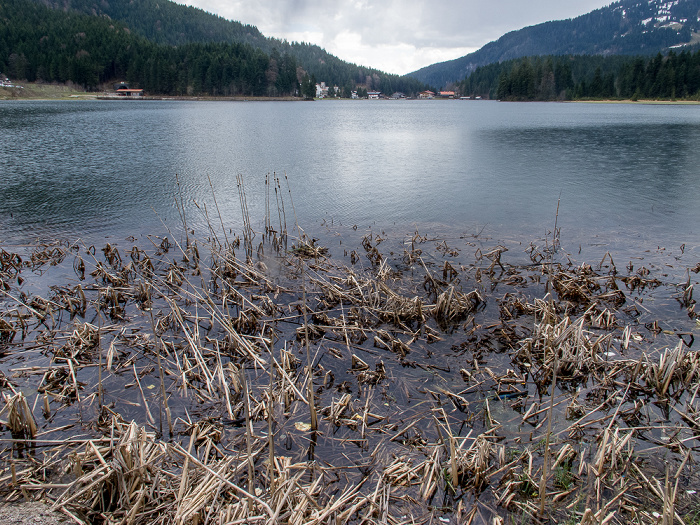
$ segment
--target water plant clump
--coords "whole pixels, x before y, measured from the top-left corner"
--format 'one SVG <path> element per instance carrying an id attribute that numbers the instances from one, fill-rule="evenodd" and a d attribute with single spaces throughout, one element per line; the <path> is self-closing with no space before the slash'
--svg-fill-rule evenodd
<path id="1" fill-rule="evenodd" d="M 696 493 L 700 481 L 694 468 L 700 436 L 700 357 L 693 345 L 696 319 L 691 279 L 674 281 L 653 269 L 617 269 L 610 255 L 593 264 L 576 263 L 556 244 L 532 242 L 527 262 L 507 260 L 514 250 L 486 239 L 407 236 L 397 251 L 385 237 L 368 232 L 354 249 L 335 256 L 318 241 L 301 234 L 286 248 L 286 219 L 279 213 L 276 227 L 270 219 L 256 251 L 252 225 L 247 218 L 241 242 L 210 230 L 208 238 L 150 237 L 150 247 L 109 244 L 101 251 L 78 243 L 50 243 L 26 251 L 0 250 L 0 425 L 1 496 L 4 500 L 43 499 L 76 523 L 506 523 L 510 522 L 673 523 L 697 514 Z M 281 192 L 278 177 L 269 186 Z"/>

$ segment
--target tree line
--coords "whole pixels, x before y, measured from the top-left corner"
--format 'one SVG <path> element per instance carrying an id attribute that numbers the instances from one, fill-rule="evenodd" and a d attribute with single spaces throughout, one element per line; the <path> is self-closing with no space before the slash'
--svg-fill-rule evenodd
<path id="1" fill-rule="evenodd" d="M 600 99 L 700 99 L 700 51 L 685 50 L 679 53 L 671 51 L 664 55 L 660 53 L 652 57 L 566 55 L 562 56 L 527 57 L 480 67 L 458 84 L 457 89 L 464 95 L 480 96 L 487 98 L 512 101 Z"/>
<path id="2" fill-rule="evenodd" d="M 314 45 L 296 44 L 299 52 L 293 53 L 288 44 L 266 50 L 246 42 L 214 41 L 189 41 L 182 36 L 183 43 L 175 44 L 150 40 L 124 23 L 107 16 L 94 16 L 51 8 L 28 0 L 0 0 L 0 71 L 14 79 L 49 82 L 72 82 L 89 90 L 96 90 L 112 81 L 125 80 L 149 93 L 166 95 L 283 96 L 311 94 L 311 79 L 342 86 L 342 94 L 359 85 L 384 91 L 399 90 L 411 93 L 423 89 L 423 84 L 411 78 L 385 74 L 343 62 Z M 216 21 L 215 27 L 222 26 L 221 18 L 206 14 L 195 18 L 204 33 L 208 17 Z M 251 39 L 267 40 L 247 26 L 240 26 L 251 31 Z"/>
<path id="3" fill-rule="evenodd" d="M 178 46 L 194 43 L 245 43 L 270 55 L 275 53 L 292 56 L 308 75 L 332 85 L 339 86 L 343 95 L 362 85 L 365 89 L 392 93 L 396 91 L 415 93 L 425 89 L 425 84 L 413 78 L 387 74 L 375 69 L 349 63 L 339 59 L 317 45 L 301 42 L 291 42 L 265 36 L 254 26 L 228 20 L 197 8 L 182 5 L 166 0 L 113 0 L 97 3 L 92 0 L 41 0 L 57 10 L 69 6 L 71 10 L 85 14 L 105 15 L 114 20 L 120 21 L 133 31 L 154 43 Z"/>
<path id="4" fill-rule="evenodd" d="M 49 9 L 41 5 L 23 0 L 3 0 L 0 4 L 0 70 L 12 78 L 30 81 L 59 82 L 73 82 L 91 91 L 114 80 L 126 80 L 151 93 L 174 95 L 208 94 L 213 95 L 292 95 L 298 90 L 297 61 L 288 55 L 267 54 L 247 44 L 214 44 L 194 43 L 178 46 L 154 43 L 136 34 L 124 25 L 104 17 L 95 17 Z"/>

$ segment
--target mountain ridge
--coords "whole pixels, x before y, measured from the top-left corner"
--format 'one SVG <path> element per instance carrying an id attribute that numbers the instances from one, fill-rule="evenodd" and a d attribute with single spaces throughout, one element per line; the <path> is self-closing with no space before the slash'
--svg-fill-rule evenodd
<path id="1" fill-rule="evenodd" d="M 527 56 L 560 55 L 650 55 L 673 48 L 693 45 L 700 42 L 700 0 L 622 0 L 574 18 L 547 22 L 509 32 L 472 53 L 456 59 L 427 66 L 407 74 L 425 83 L 440 86 L 460 81 L 480 66 Z"/>
<path id="2" fill-rule="evenodd" d="M 299 96 L 309 98 L 316 94 L 316 81 L 339 86 L 340 94 L 349 98 L 353 89 L 414 93 L 426 88 L 419 81 L 344 62 L 316 46 L 302 43 L 291 44 L 265 37 L 254 27 L 228 21 L 197 9 L 179 5 L 166 0 L 100 0 L 99 6 L 90 0 L 0 0 L 0 71 L 16 80 L 65 83 L 70 82 L 92 91 L 104 89 L 116 81 L 125 80 L 151 94 L 183 96 Z M 137 13 L 142 21 L 140 26 L 129 22 Z M 262 45 L 255 46 L 244 39 L 259 39 Z"/>
<path id="3" fill-rule="evenodd" d="M 391 74 L 373 68 L 344 61 L 317 45 L 301 42 L 290 42 L 263 35 L 256 26 L 225 18 L 196 7 L 188 6 L 167 0 L 32 0 L 33 2 L 56 10 L 112 19 L 120 22 L 148 40 L 157 44 L 176 46 L 191 44 L 247 44 L 269 55 L 293 55 L 308 74 L 318 80 L 347 89 L 360 85 L 383 91 L 417 91 L 424 88 L 423 84 L 410 77 Z"/>

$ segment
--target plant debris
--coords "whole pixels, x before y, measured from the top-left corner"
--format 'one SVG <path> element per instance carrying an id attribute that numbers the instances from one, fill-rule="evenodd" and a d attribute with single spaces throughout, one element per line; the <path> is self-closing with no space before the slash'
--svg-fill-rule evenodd
<path id="1" fill-rule="evenodd" d="M 204 241 L 188 232 L 183 242 L 151 237 L 152 249 L 107 244 L 102 251 L 76 243 L 35 246 L 28 254 L 0 249 L 0 353 L 2 497 L 8 502 L 41 498 L 73 522 L 89 524 L 244 523 L 334 524 L 339 523 L 564 523 L 681 523 L 697 519 L 700 479 L 694 467 L 700 448 L 700 354 L 692 348 L 697 322 L 691 282 L 673 283 L 653 269 L 619 271 L 609 253 L 598 265 L 577 264 L 562 253 L 560 241 L 527 248 L 531 264 L 508 263 L 512 249 L 482 241 L 475 253 L 471 242 L 440 238 L 432 251 L 427 238 L 416 233 L 405 242 L 403 253 L 379 250 L 386 237 L 366 234 L 360 247 L 339 259 L 302 232 L 288 251 L 286 220 L 280 212 L 278 230 L 268 218 L 259 249 L 253 250 L 251 220 L 246 219 L 243 242 L 213 233 Z M 681 311 L 674 328 L 656 315 L 663 301 Z M 54 269 L 73 276 L 40 290 Z M 277 176 L 267 181 L 278 197 L 282 189 Z M 239 178 L 240 201 L 245 208 L 245 192 Z"/>

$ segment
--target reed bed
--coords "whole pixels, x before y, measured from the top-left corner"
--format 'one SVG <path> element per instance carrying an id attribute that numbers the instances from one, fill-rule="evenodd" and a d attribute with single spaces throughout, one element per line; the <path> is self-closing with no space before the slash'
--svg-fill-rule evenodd
<path id="1" fill-rule="evenodd" d="M 23 252 L 0 248 L 0 399 L 1 493 L 6 503 L 42 498 L 76 524 L 122 524 L 287 523 L 291 524 L 576 523 L 698 523 L 700 479 L 695 468 L 700 437 L 700 355 L 692 348 L 698 324 L 692 292 L 698 262 L 688 260 L 685 281 L 672 282 L 658 267 L 617 269 L 610 254 L 594 264 L 574 263 L 557 239 L 529 245 L 529 263 L 508 263 L 514 249 L 479 238 L 440 239 L 417 233 L 406 236 L 399 251 L 382 235 L 367 232 L 355 248 L 337 255 L 297 227 L 297 236 L 287 232 L 279 177 L 267 179 L 265 229 L 256 234 L 249 217 L 242 177 L 237 180 L 244 220 L 241 241 L 209 223 L 207 237 L 149 237 L 149 246 L 106 245 L 102 250 L 79 243 L 50 243 Z M 51 272 L 73 275 L 55 283 Z M 674 310 L 667 320 L 656 312 Z"/>

